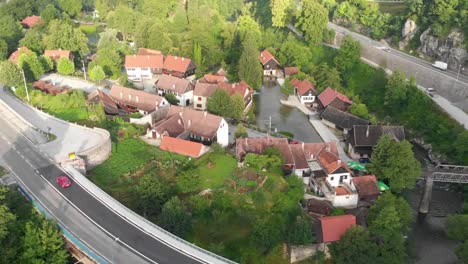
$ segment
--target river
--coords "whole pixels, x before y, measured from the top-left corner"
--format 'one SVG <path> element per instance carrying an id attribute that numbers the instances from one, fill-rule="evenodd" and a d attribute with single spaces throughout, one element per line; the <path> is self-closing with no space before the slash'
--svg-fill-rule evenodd
<path id="1" fill-rule="evenodd" d="M 453 190 L 455 186 L 450 184 L 442 183 L 434 183 L 429 213 L 423 218 L 416 216 L 417 220 L 414 224 L 410 238 L 412 243 L 415 256 L 415 263 L 426 264 L 440 264 L 457 263 L 457 258 L 454 252 L 457 246 L 457 242 L 447 239 L 445 224 L 447 219 L 446 215 L 454 214 L 461 211 L 462 207 L 462 198 L 459 192 Z M 405 193 L 405 195 L 417 215 L 418 208 L 424 186 L 424 182 L 418 182 L 416 188 Z M 426 152 L 418 146 L 414 146 L 415 157 L 421 162 L 423 167 L 427 166 L 429 162 Z"/>
<path id="2" fill-rule="evenodd" d="M 259 127 L 263 129 L 268 129 L 270 115 L 271 117 L 272 131 L 287 131 L 293 133 L 295 139 L 305 142 L 322 142 L 322 140 L 318 134 L 309 122 L 307 117 L 302 112 L 295 108 L 288 107 L 280 104 L 279 100 L 283 96 L 277 83 L 269 81 L 270 82 L 264 82 L 259 94 L 254 95 L 256 120 Z"/>

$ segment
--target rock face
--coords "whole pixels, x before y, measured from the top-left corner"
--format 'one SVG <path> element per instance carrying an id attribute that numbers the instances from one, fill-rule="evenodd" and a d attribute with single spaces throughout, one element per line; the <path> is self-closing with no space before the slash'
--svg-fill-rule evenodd
<path id="1" fill-rule="evenodd" d="M 402 30 L 402 39 L 399 43 L 399 49 L 404 49 L 408 45 L 409 41 L 413 38 L 416 33 L 418 29 L 417 25 L 415 21 L 409 18 L 406 21 Z"/>
<path id="2" fill-rule="evenodd" d="M 440 39 L 430 34 L 432 33 L 430 28 L 424 31 L 420 37 L 421 45 L 419 48 L 419 52 L 424 55 L 433 58 L 433 59 L 446 62 L 448 64 L 448 68 L 454 70 L 458 70 L 460 65 L 464 65 L 468 59 L 468 54 L 466 50 L 462 48 L 464 39 L 463 33 L 459 31 L 453 31 L 448 35 L 446 39 Z"/>

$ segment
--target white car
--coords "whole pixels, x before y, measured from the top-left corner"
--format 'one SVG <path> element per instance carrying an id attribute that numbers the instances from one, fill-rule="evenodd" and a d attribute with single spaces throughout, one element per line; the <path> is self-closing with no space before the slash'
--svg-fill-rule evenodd
<path id="1" fill-rule="evenodd" d="M 433 88 L 426 88 L 425 90 L 426 94 L 432 97 L 434 97 L 434 95 L 435 89 Z"/>

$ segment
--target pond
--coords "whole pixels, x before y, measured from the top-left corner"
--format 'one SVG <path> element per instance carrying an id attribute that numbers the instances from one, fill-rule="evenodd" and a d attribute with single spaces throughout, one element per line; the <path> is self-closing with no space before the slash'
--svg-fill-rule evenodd
<path id="1" fill-rule="evenodd" d="M 295 108 L 288 107 L 281 104 L 280 100 L 283 96 L 280 90 L 280 86 L 275 82 L 264 82 L 264 83 L 259 93 L 254 96 L 256 120 L 259 127 L 263 129 L 268 129 L 270 117 L 271 117 L 271 123 L 272 131 L 287 131 L 293 133 L 295 139 L 305 142 L 322 142 L 322 140 L 310 123 L 307 117 L 302 112 Z"/>

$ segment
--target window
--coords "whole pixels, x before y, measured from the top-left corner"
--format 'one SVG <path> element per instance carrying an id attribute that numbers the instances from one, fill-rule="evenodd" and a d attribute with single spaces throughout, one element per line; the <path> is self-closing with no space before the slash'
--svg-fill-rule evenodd
<path id="1" fill-rule="evenodd" d="M 139 96 L 136 96 L 136 102 L 139 102 Z"/>
<path id="2" fill-rule="evenodd" d="M 201 101 L 202 99 L 202 97 L 198 97 L 198 101 Z"/>
<path id="3" fill-rule="evenodd" d="M 198 108 L 202 108 L 202 104 L 197 104 L 196 107 Z"/>
<path id="4" fill-rule="evenodd" d="M 129 101 L 130 100 L 131 100 L 132 97 L 130 93 L 128 96 Z"/>
<path id="5" fill-rule="evenodd" d="M 330 177 L 330 181 L 333 181 L 334 179 L 334 177 Z"/>

